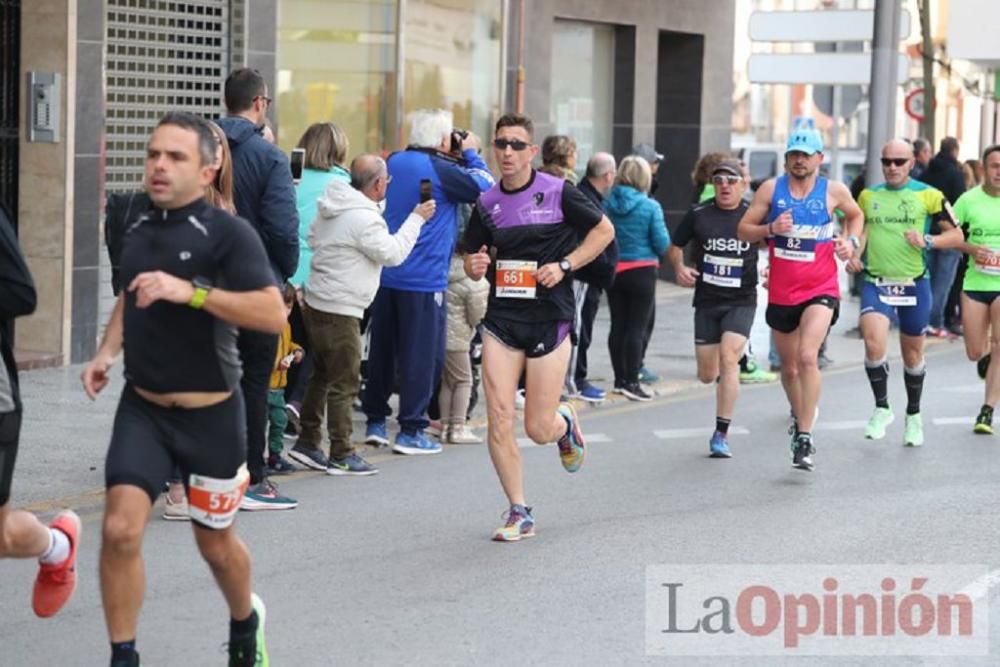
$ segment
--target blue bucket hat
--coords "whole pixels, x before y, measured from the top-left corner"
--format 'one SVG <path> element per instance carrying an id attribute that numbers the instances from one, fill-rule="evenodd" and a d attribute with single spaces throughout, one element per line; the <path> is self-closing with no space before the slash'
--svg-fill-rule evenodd
<path id="1" fill-rule="evenodd" d="M 812 155 L 816 153 L 822 153 L 824 148 L 822 138 L 817 130 L 808 128 L 801 128 L 796 130 L 789 136 L 786 147 L 786 153 L 795 151 L 804 153 L 808 155 Z"/>

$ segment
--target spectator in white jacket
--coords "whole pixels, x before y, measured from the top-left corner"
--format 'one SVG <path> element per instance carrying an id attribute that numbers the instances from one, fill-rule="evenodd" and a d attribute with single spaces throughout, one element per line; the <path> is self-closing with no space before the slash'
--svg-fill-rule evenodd
<path id="1" fill-rule="evenodd" d="M 377 292 L 382 266 L 398 266 L 410 255 L 425 222 L 435 213 L 435 202 L 431 200 L 417 206 L 394 235 L 390 233 L 377 204 L 384 199 L 388 183 L 386 162 L 378 156 L 366 154 L 355 158 L 351 165 L 351 184 L 333 180 L 318 202 L 318 213 L 308 233 L 308 243 L 313 253 L 304 296 L 304 319 L 311 342 L 314 370 L 305 392 L 301 413 L 301 434 L 289 455 L 306 466 L 333 475 L 373 475 L 378 470 L 357 454 L 352 443 L 352 402 L 359 390 L 361 354 L 360 319 Z M 330 451 L 329 458 L 320 449 L 323 413 L 326 412 Z"/>

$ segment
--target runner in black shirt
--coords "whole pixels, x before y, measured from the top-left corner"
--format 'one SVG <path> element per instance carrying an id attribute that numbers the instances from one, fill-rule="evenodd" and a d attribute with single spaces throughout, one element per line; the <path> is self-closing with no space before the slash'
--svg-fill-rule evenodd
<path id="1" fill-rule="evenodd" d="M 190 113 L 171 113 L 162 119 L 148 143 L 144 183 L 154 206 L 126 229 L 121 262 L 123 288 L 95 357 L 84 369 L 81 381 L 92 399 L 108 384 L 108 373 L 118 353 L 124 348 L 126 385 L 117 410 L 105 471 L 107 489 L 100 566 L 103 600 L 112 648 L 112 665 L 139 665 L 135 644 L 138 615 L 144 593 L 141 538 L 153 504 L 176 465 L 184 473 L 195 540 L 224 595 L 230 611 L 229 665 L 267 665 L 263 634 L 264 604 L 251 592 L 250 556 L 231 526 L 249 479 L 246 464 L 246 426 L 239 384 L 240 364 L 236 348 L 236 326 L 278 334 L 285 325 L 285 309 L 260 239 L 246 221 L 207 204 L 202 195 L 215 176 L 217 140 L 207 121 Z"/>
<path id="2" fill-rule="evenodd" d="M 489 418 L 488 438 L 489 452 L 510 505 L 506 523 L 494 532 L 495 541 L 515 541 L 534 535 L 534 521 L 524 496 L 521 458 L 514 432 L 515 394 L 522 371 L 526 377 L 524 424 L 527 435 L 539 445 L 557 441 L 562 464 L 568 472 L 576 472 L 583 463 L 585 444 L 574 407 L 559 400 L 570 352 L 569 334 L 575 310 L 570 274 L 597 257 L 614 237 L 613 225 L 575 187 L 556 177 L 534 171 L 530 165 L 539 148 L 532 143 L 532 120 L 518 114 L 508 114 L 498 119 L 493 147 L 501 170 L 501 181 L 479 198 L 464 238 L 466 273 L 475 280 L 489 274 L 492 286 L 484 327 L 482 365 Z"/>
<path id="3" fill-rule="evenodd" d="M 727 458 L 731 456 L 727 434 L 739 388 L 739 361 L 748 340 L 755 315 L 758 247 L 737 238 L 737 226 L 748 206 L 742 198 L 745 187 L 740 164 L 737 160 L 723 160 L 713 169 L 712 180 L 716 193 L 715 199 L 695 206 L 686 214 L 673 236 L 673 244 L 668 251 L 668 257 L 675 269 L 678 283 L 686 287 L 694 287 L 696 357 L 699 379 L 706 384 L 718 380 L 716 427 L 710 441 L 710 457 Z M 685 266 L 681 248 L 692 240 L 697 242 L 693 255 L 695 267 Z"/>

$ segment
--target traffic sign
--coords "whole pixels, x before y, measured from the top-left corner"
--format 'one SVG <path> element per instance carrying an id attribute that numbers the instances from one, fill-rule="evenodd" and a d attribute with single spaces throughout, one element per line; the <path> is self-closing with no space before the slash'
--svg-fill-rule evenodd
<path id="1" fill-rule="evenodd" d="M 816 11 L 758 11 L 751 14 L 749 22 L 749 35 L 752 41 L 773 42 L 827 42 L 850 41 L 871 41 L 873 34 L 874 10 L 820 10 Z M 910 37 L 911 21 L 909 12 L 903 8 L 900 14 L 900 40 Z"/>
<path id="2" fill-rule="evenodd" d="M 871 53 L 751 54 L 748 63 L 749 80 L 753 83 L 788 84 L 854 84 L 869 85 L 871 76 Z M 909 79 L 909 60 L 902 54 L 896 53 L 897 81 L 904 82 Z"/>
<path id="3" fill-rule="evenodd" d="M 904 107 L 907 114 L 916 121 L 921 122 L 925 119 L 926 98 L 925 89 L 921 87 L 911 91 L 906 95 Z"/>

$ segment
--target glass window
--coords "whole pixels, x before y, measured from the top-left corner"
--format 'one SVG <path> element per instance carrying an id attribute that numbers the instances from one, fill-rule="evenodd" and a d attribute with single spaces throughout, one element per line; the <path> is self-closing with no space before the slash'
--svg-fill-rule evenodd
<path id="1" fill-rule="evenodd" d="M 443 108 L 453 111 L 455 127 L 474 130 L 486 143 L 492 135 L 492 126 L 499 114 L 500 68 L 500 41 L 502 34 L 501 3 L 494 0 L 407 0 L 403 36 L 405 67 L 403 115 L 418 109 Z"/>
<path id="2" fill-rule="evenodd" d="M 391 149 L 396 130 L 394 81 L 397 4 L 395 0 L 283 0 L 279 5 L 279 14 L 276 93 L 274 97 L 279 118 L 279 145 L 287 151 L 294 147 L 308 126 L 317 122 L 334 122 L 344 129 L 351 142 L 349 155 Z"/>
<path id="3" fill-rule="evenodd" d="M 612 134 L 614 87 L 614 30 L 612 26 L 560 20 L 556 20 L 553 32 L 551 82 L 551 117 L 556 133 L 573 137 L 577 144 L 577 172 L 582 174 L 591 155 L 596 151 L 612 151 Z"/>

